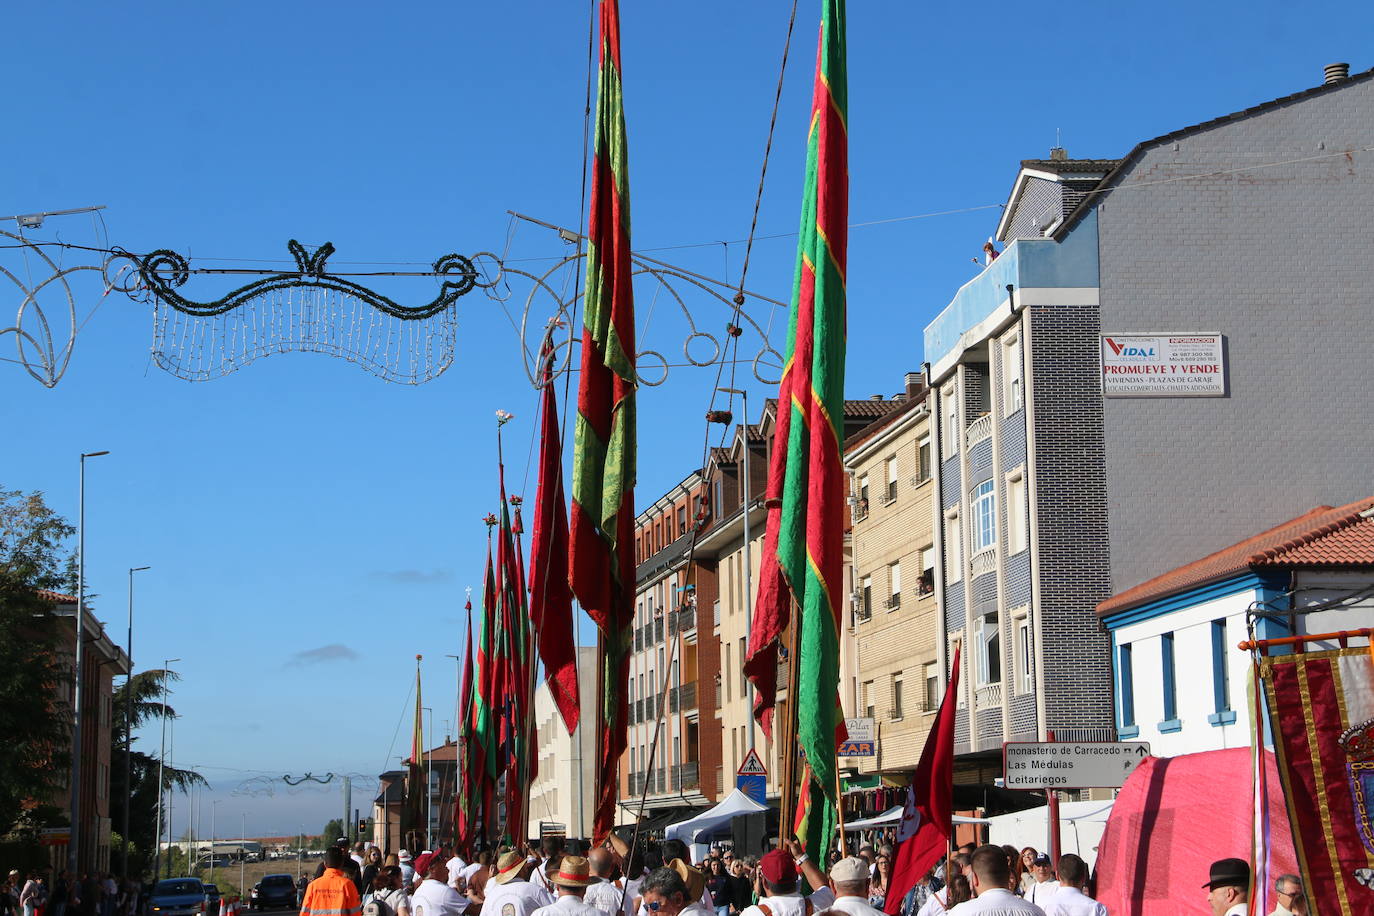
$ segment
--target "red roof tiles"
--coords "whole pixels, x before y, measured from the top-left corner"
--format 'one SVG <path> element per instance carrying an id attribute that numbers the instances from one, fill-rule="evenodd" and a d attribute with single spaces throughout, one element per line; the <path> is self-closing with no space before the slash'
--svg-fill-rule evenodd
<path id="1" fill-rule="evenodd" d="M 1374 565 L 1374 496 L 1339 507 L 1322 506 L 1224 549 L 1180 567 L 1112 596 L 1097 606 L 1098 616 L 1105 616 L 1195 587 L 1217 581 L 1255 569 L 1284 569 L 1314 567 L 1342 567 Z"/>

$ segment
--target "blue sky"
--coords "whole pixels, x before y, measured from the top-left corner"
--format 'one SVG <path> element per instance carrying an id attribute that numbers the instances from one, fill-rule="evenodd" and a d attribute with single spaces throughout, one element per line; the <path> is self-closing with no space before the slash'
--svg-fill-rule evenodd
<path id="1" fill-rule="evenodd" d="M 439 733 L 452 714 L 465 585 L 480 586 L 485 514 L 495 508 L 494 410 L 515 412 L 506 445 L 512 492 L 523 491 L 535 413 L 515 334 L 500 305 L 475 293 L 461 300 L 457 362 L 442 378 L 418 388 L 386 384 L 344 362 L 312 354 L 272 356 L 226 378 L 188 385 L 150 363 L 151 309 L 112 294 L 84 327 L 67 377 L 52 391 L 0 361 L 0 416 L 11 437 L 0 455 L 0 486 L 44 490 L 55 509 L 76 517 L 78 453 L 111 449 L 88 466 L 88 575 L 99 613 L 122 639 L 128 567 L 141 565 L 135 657 L 140 669 L 179 655 L 174 758 L 211 778 L 221 825 L 246 817 L 250 834 L 314 830 L 343 808 L 337 788 L 294 794 L 257 778 L 309 771 L 358 774 L 354 805 L 366 809 L 376 774 L 404 752 L 414 653 L 425 653 L 425 695 Z M 578 224 L 587 3 L 242 3 L 28 4 L 7 9 L 3 50 L 8 69 L 0 214 L 104 204 L 109 242 L 137 251 L 168 247 L 200 259 L 283 259 L 288 238 L 338 246 L 337 261 L 430 261 L 444 253 L 504 249 L 530 267 L 551 264 L 565 248 L 549 230 L 510 223 L 508 208 L 571 227 Z M 933 5 L 868 1 L 850 6 L 851 220 L 857 223 L 957 210 L 967 212 L 856 228 L 850 236 L 849 395 L 892 394 L 921 362 L 920 331 L 976 268 L 970 263 L 994 225 L 1003 203 L 1021 158 L 1045 157 L 1058 136 L 1073 157 L 1120 157 L 1137 141 L 1316 84 L 1332 60 L 1365 70 L 1374 9 L 1356 4 Z M 743 247 L 746 236 L 786 24 L 785 3 L 622 4 L 635 248 L 682 246 L 656 255 L 709 276 L 738 279 Z M 697 464 L 713 371 L 674 367 L 666 385 L 641 392 L 640 500 L 653 499 Z M 818 4 L 802 2 L 759 225 L 762 236 L 795 231 Z M 683 320 L 647 286 L 640 290 L 641 342 L 681 363 Z M 791 290 L 792 238 L 757 242 L 748 287 L 783 300 Z M 100 238 L 90 217 L 53 218 L 35 236 L 90 243 Z M 729 315 L 712 301 L 691 300 L 697 324 L 715 332 Z M 197 277 L 190 293 L 209 300 L 230 287 L 228 278 Z M 387 287 L 415 302 L 434 295 L 431 280 Z M 776 312 L 772 340 L 781 349 L 786 316 Z M 0 251 L 0 265 L 23 270 L 15 251 Z M 13 358 L 13 337 L 2 337 L 0 357 Z M 772 388 L 748 379 L 759 399 Z"/>

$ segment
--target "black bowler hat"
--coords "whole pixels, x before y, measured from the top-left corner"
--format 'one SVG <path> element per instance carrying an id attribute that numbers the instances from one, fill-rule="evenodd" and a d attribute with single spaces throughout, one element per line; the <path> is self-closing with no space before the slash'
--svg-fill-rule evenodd
<path id="1" fill-rule="evenodd" d="M 1227 858 L 1215 862 L 1211 865 L 1209 879 L 1202 887 L 1210 889 L 1226 886 L 1248 887 L 1250 880 L 1250 867 L 1247 861 L 1237 858 Z"/>

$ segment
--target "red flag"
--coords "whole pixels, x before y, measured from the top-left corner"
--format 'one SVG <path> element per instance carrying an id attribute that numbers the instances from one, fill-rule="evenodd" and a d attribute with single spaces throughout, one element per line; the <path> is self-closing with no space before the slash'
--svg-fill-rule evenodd
<path id="1" fill-rule="evenodd" d="M 470 598 L 466 601 L 467 627 L 459 692 L 458 757 L 461 767 L 460 787 L 455 799 L 455 844 L 459 852 L 470 858 L 472 854 L 475 831 L 471 813 L 474 809 L 473 801 L 474 779 L 472 750 L 474 743 L 473 726 L 476 720 L 473 714 L 472 607 Z"/>
<path id="2" fill-rule="evenodd" d="M 951 669 L 951 676 L 934 723 L 928 736 L 909 788 L 905 811 L 898 828 L 896 857 L 884 907 L 886 914 L 899 914 L 906 893 L 946 854 L 952 832 L 954 731 L 961 648 L 956 648 Z"/>
<path id="3" fill-rule="evenodd" d="M 556 400 L 552 380 L 553 353 L 548 349 L 545 361 L 539 475 L 532 539 L 530 573 L 530 615 L 551 695 L 570 734 L 576 730 L 579 717 L 579 698 L 576 671 L 576 640 L 573 622 L 572 593 L 568 583 L 568 524 L 564 499 L 561 449 Z"/>
<path id="4" fill-rule="evenodd" d="M 628 709 L 626 693 L 632 644 L 635 587 L 633 494 L 636 470 L 636 375 L 626 131 L 621 91 L 620 25 L 617 0 L 600 0 L 601 53 L 588 231 L 578 412 L 574 438 L 574 462 L 569 547 L 572 588 L 579 601 L 600 629 L 598 720 L 599 746 L 593 828 L 594 841 L 601 842 L 614 826 L 620 759 L 628 743 Z"/>

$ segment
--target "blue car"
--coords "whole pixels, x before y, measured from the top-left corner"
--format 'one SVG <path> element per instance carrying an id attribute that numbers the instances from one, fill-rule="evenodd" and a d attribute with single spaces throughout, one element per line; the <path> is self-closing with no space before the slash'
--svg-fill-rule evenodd
<path id="1" fill-rule="evenodd" d="M 148 916 L 204 916 L 206 910 L 207 896 L 204 885 L 199 879 L 192 877 L 162 879 L 155 886 L 148 900 Z"/>

